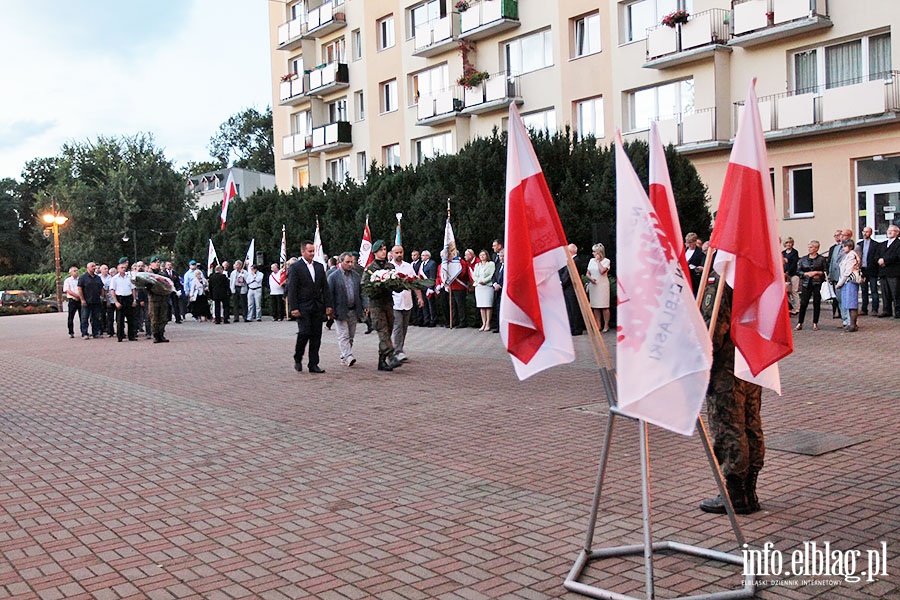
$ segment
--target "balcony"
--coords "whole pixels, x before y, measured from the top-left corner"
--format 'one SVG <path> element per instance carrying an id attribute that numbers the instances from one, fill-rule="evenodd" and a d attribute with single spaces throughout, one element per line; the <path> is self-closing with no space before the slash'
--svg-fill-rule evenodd
<path id="1" fill-rule="evenodd" d="M 326 152 L 338 149 L 348 148 L 352 146 L 351 130 L 351 124 L 346 121 L 339 121 L 315 128 L 312 131 L 311 152 Z"/>
<path id="2" fill-rule="evenodd" d="M 280 50 L 290 51 L 300 47 L 305 29 L 305 23 L 301 18 L 297 18 L 290 21 L 286 22 L 279 26 L 277 31 L 278 41 L 277 49 Z"/>
<path id="3" fill-rule="evenodd" d="M 280 97 L 279 105 L 284 106 L 295 106 L 309 101 L 309 98 L 305 95 L 308 87 L 307 78 L 298 76 L 293 79 L 285 81 L 281 81 L 280 86 Z"/>
<path id="4" fill-rule="evenodd" d="M 293 159 L 305 154 L 312 148 L 312 136 L 301 133 L 288 135 L 283 137 L 282 142 L 282 159 Z"/>
<path id="5" fill-rule="evenodd" d="M 347 64 L 343 63 L 328 63 L 317 67 L 308 72 L 308 82 L 307 95 L 313 95 L 320 96 L 336 90 L 349 87 L 349 73 Z"/>
<path id="6" fill-rule="evenodd" d="M 791 37 L 834 26 L 828 15 L 827 0 L 732 0 L 733 37 L 728 43 L 732 46 L 749 47 Z"/>
<path id="7" fill-rule="evenodd" d="M 518 16 L 518 0 L 482 0 L 479 2 L 473 3 L 468 10 L 460 13 L 460 31 L 459 38 L 471 41 L 482 39 L 513 28 L 520 27 Z"/>
<path id="8" fill-rule="evenodd" d="M 758 105 L 763 128 L 767 139 L 776 139 L 833 132 L 839 130 L 882 125 L 887 121 L 895 121 L 900 113 L 900 72 L 895 71 L 851 80 L 840 86 L 821 89 L 799 90 L 758 98 Z M 735 123 L 738 123 L 744 107 L 743 102 L 735 103 Z"/>
<path id="9" fill-rule="evenodd" d="M 431 57 L 456 48 L 458 33 L 458 22 L 452 14 L 442 18 L 433 20 L 416 27 L 414 42 L 415 48 L 413 55 L 420 57 Z"/>
<path id="10" fill-rule="evenodd" d="M 674 144 L 680 152 L 689 152 L 693 150 L 705 150 L 727 145 L 727 142 L 720 141 L 717 136 L 716 117 L 716 108 L 709 108 L 696 110 L 690 113 L 683 113 L 659 119 L 657 123 L 659 134 L 663 145 Z"/>
<path id="11" fill-rule="evenodd" d="M 729 11 L 722 9 L 714 9 L 691 15 L 687 23 L 679 24 L 674 28 L 663 25 L 658 26 L 648 31 L 646 42 L 647 58 L 644 68 L 662 69 L 706 59 L 718 52 L 733 52 L 727 45 L 729 33 Z"/>
<path id="12" fill-rule="evenodd" d="M 322 4 L 318 7 L 309 11 L 307 15 L 307 25 L 304 37 L 308 39 L 316 39 L 346 26 L 346 22 L 344 10 L 343 1 L 331 0 Z"/>
<path id="13" fill-rule="evenodd" d="M 425 126 L 433 126 L 446 123 L 455 120 L 464 106 L 459 86 L 450 89 L 438 91 L 432 94 L 423 95 L 418 99 L 417 108 L 417 120 L 416 125 Z"/>
<path id="14" fill-rule="evenodd" d="M 518 76 L 509 76 L 505 71 L 490 76 L 487 80 L 476 86 L 464 89 L 463 98 L 463 109 L 460 113 L 466 115 L 479 114 L 500 109 L 507 108 L 510 102 L 523 103 L 519 89 Z"/>

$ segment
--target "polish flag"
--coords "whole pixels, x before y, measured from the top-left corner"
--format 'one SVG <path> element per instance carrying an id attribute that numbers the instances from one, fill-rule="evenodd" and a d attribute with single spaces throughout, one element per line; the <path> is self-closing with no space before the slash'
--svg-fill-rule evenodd
<path id="1" fill-rule="evenodd" d="M 214 264 L 218 264 L 218 259 L 217 254 L 211 239 L 209 239 L 208 248 L 208 257 L 207 261 L 208 275 L 209 277 L 214 269 Z"/>
<path id="2" fill-rule="evenodd" d="M 282 285 L 285 283 L 287 276 L 285 265 L 287 260 L 286 239 L 286 235 L 285 224 L 282 227 L 282 237 L 279 255 L 279 265 L 280 269 L 276 277 L 278 282 Z"/>
<path id="3" fill-rule="evenodd" d="M 318 262 L 327 267 L 326 261 L 324 256 L 324 252 L 321 239 L 318 218 L 316 221 L 316 226 L 313 243 L 314 247 L 314 252 L 313 261 Z"/>
<path id="4" fill-rule="evenodd" d="M 777 362 L 794 351 L 787 299 L 784 290 L 782 259 L 780 255 L 767 156 L 755 90 L 755 78 L 750 84 L 726 174 L 710 245 L 717 250 L 715 267 L 733 290 L 731 330 L 730 335 L 735 344 L 735 376 L 781 393 L 780 378 Z"/>
<path id="5" fill-rule="evenodd" d="M 367 216 L 363 235 L 359 252 L 359 264 L 365 268 L 374 260 L 372 254 L 372 241 Z"/>
<path id="6" fill-rule="evenodd" d="M 509 107 L 509 126 L 506 189 L 505 273 L 499 319 L 501 338 L 511 357 L 517 375 L 521 381 L 544 369 L 574 361 L 574 350 L 558 270 L 566 266 L 568 254 L 566 238 L 540 166 L 515 103 Z"/>
<path id="7" fill-rule="evenodd" d="M 681 268 L 677 247 L 680 236 L 673 238 L 670 230 L 681 230 L 676 216 L 671 223 L 664 223 L 662 216 L 657 214 L 623 148 L 621 134 L 617 130 L 616 149 L 617 241 L 618 328 L 617 341 L 618 405 L 622 413 L 684 435 L 692 435 L 707 389 L 712 361 L 712 348 L 706 326 L 692 293 L 687 272 Z M 654 152 L 662 152 L 662 146 L 650 144 L 651 165 L 662 162 L 662 169 L 655 174 L 668 180 L 664 157 L 654 157 Z"/>
<path id="8" fill-rule="evenodd" d="M 658 218 L 658 222 L 673 246 L 674 252 L 677 257 L 683 273 L 687 275 L 687 284 L 691 288 L 690 269 L 685 254 L 684 239 L 678 218 L 672 186 L 667 166 L 664 150 L 655 121 L 651 121 L 649 143 L 649 200 Z"/>
<path id="9" fill-rule="evenodd" d="M 237 196 L 236 184 L 235 184 L 232 171 L 229 171 L 224 190 L 223 199 L 221 209 L 221 230 L 225 229 L 229 204 L 231 200 Z"/>

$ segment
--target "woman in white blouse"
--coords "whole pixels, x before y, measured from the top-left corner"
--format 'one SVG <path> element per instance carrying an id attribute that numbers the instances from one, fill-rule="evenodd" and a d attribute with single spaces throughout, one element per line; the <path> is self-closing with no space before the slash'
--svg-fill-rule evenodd
<path id="1" fill-rule="evenodd" d="M 598 326 L 602 325 L 602 332 L 607 332 L 609 328 L 610 316 L 610 288 L 608 273 L 611 265 L 610 260 L 605 257 L 605 247 L 599 243 L 592 247 L 594 257 L 590 260 L 587 270 L 587 275 L 589 279 L 588 293 L 593 314 Z"/>
<path id="2" fill-rule="evenodd" d="M 479 331 L 490 331 L 490 326 L 494 292 L 492 282 L 495 266 L 491 260 L 486 250 L 482 250 L 479 254 L 480 261 L 475 265 L 473 277 L 475 288 L 475 292 L 476 306 L 479 308 L 482 321 L 482 326 Z"/>

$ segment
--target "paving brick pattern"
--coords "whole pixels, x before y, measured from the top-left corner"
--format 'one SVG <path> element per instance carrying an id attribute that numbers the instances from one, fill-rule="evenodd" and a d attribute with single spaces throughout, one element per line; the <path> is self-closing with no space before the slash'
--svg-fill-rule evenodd
<path id="1" fill-rule="evenodd" d="M 192 322 L 170 327 L 170 345 L 67 338 L 63 315 L 35 315 L 0 319 L 0 598 L 388 599 L 579 598 L 561 586 L 582 544 L 607 414 L 602 389 L 586 338 L 577 338 L 578 361 L 518 383 L 497 335 L 475 331 L 412 328 L 406 343 L 410 362 L 394 373 L 376 372 L 376 338 L 358 333 L 355 368 L 341 367 L 334 332 L 325 331 L 321 376 L 292 369 L 293 324 L 268 322 L 217 326 Z M 767 434 L 812 430 L 865 438 L 865 443 L 815 457 L 771 450 L 760 481 L 762 512 L 739 520 L 752 545 L 770 541 L 787 555 L 807 541 L 830 542 L 839 550 L 888 548 L 888 577 L 837 586 L 773 586 L 761 588 L 759 598 L 900 598 L 900 434 L 897 352 L 900 321 L 862 318 L 860 333 L 845 334 L 823 318 L 823 332 L 798 332 L 795 353 L 781 364 L 785 395 L 763 394 L 763 418 Z M 737 552 L 726 518 L 700 513 L 695 506 L 714 489 L 699 441 L 650 428 L 654 537 Z M 618 420 L 594 546 L 641 542 L 637 428 L 632 422 Z M 740 584 L 739 569 L 675 555 L 656 558 L 657 597 L 731 589 Z M 583 581 L 637 596 L 643 595 L 643 572 L 638 561 L 621 559 L 592 564 Z"/>

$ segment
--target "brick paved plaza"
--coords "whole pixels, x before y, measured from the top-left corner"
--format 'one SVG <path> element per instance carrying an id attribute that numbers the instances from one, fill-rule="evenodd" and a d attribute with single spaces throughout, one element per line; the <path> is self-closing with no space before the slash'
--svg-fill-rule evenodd
<path id="1" fill-rule="evenodd" d="M 340 367 L 334 332 L 324 332 L 322 375 L 298 374 L 291 367 L 295 325 L 269 322 L 218 326 L 191 322 L 169 328 L 170 345 L 67 338 L 62 314 L 0 318 L 2 400 L 0 404 L 0 598 L 268 598 L 382 599 L 580 598 L 562 586 L 582 544 L 607 414 L 606 403 L 586 337 L 577 338 L 578 361 L 518 383 L 497 335 L 475 331 L 412 328 L 406 343 L 410 362 L 394 373 L 376 372 L 376 335 L 358 335 L 357 367 Z M 823 330 L 796 332 L 796 352 L 782 363 L 783 398 L 765 392 L 762 419 L 769 439 L 803 430 L 861 438 L 861 443 L 814 457 L 770 448 L 759 485 L 764 511 L 738 519 L 754 547 L 769 541 L 787 556 L 806 541 L 829 542 L 840 551 L 880 549 L 887 542 L 888 577 L 837 586 L 773 586 L 760 589 L 759 598 L 900 598 L 900 445 L 899 320 L 860 318 L 860 333 L 844 334 L 823 314 Z M 726 517 L 700 513 L 697 503 L 715 492 L 700 442 L 650 427 L 654 537 L 737 552 Z M 619 420 L 594 547 L 641 542 L 637 426 Z M 741 583 L 740 569 L 680 556 L 657 557 L 657 597 L 732 589 Z M 621 560 L 592 564 L 583 581 L 625 593 L 643 595 L 643 573 L 636 562 Z M 606 337 L 614 356 L 614 336 Z"/>

